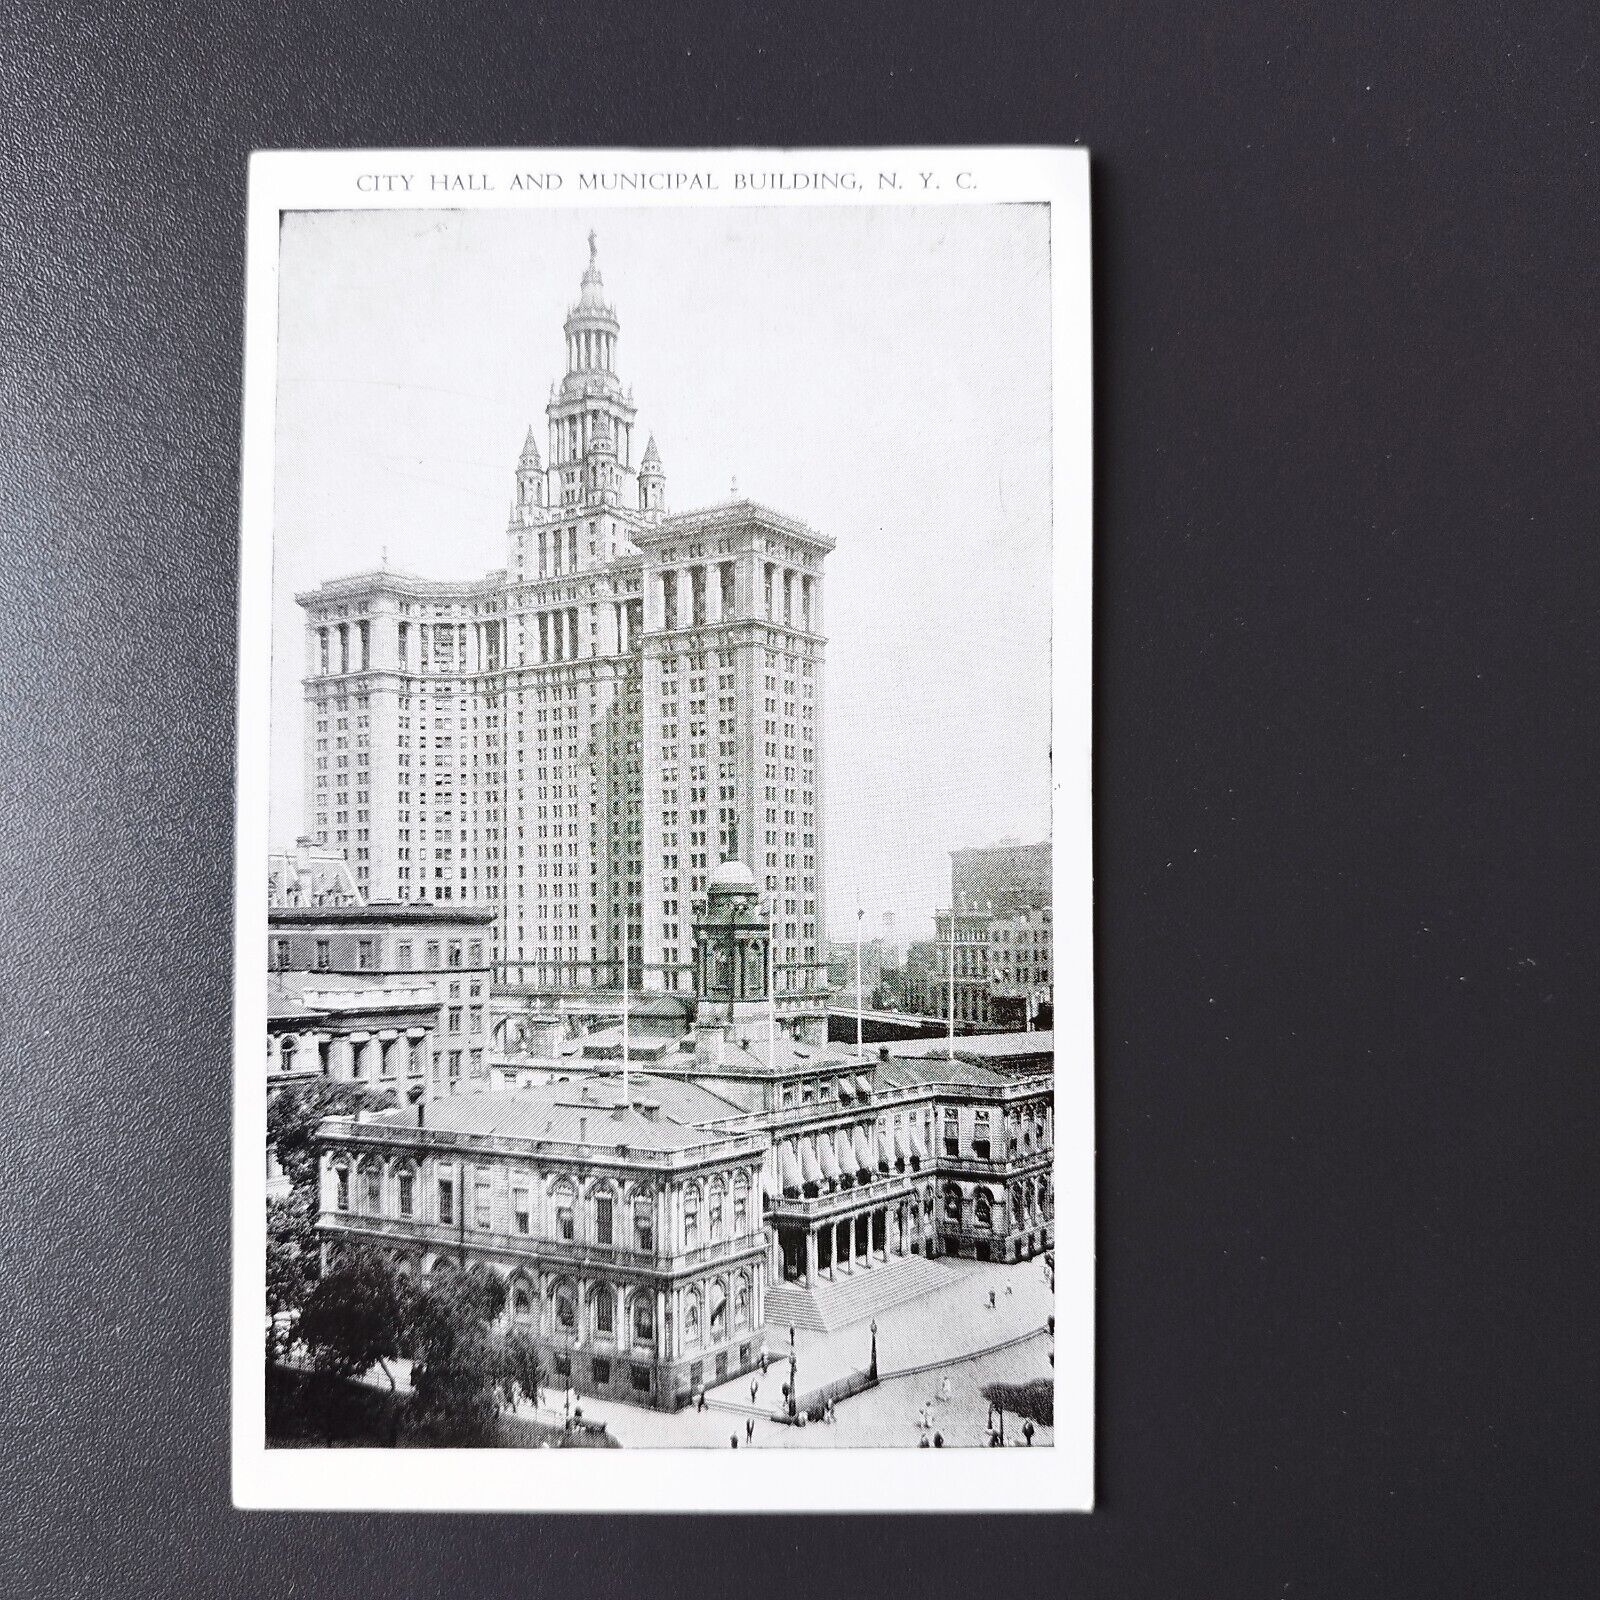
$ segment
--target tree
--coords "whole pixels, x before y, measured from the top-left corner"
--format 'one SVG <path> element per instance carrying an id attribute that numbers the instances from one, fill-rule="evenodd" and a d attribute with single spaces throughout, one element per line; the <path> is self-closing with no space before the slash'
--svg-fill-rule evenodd
<path id="1" fill-rule="evenodd" d="M 389 1362 L 400 1354 L 410 1317 L 406 1281 L 387 1258 L 372 1249 L 359 1247 L 346 1250 L 306 1297 L 296 1328 L 296 1337 L 309 1351 L 314 1369 L 338 1378 L 361 1379 L 374 1365 L 382 1369 L 394 1401 L 394 1437 L 399 1429 L 398 1390 Z"/>
<path id="2" fill-rule="evenodd" d="M 299 1312 L 306 1294 L 317 1276 L 318 1252 L 314 1226 L 309 1216 L 294 1200 L 275 1198 L 268 1202 L 267 1232 L 266 1297 L 268 1319 L 267 1350 L 269 1360 L 281 1359 L 292 1339 L 283 1323 Z"/>
<path id="3" fill-rule="evenodd" d="M 369 1090 L 358 1084 L 321 1078 L 279 1087 L 269 1098 L 267 1117 L 268 1149 L 275 1151 L 279 1163 L 303 1209 L 314 1216 L 318 1208 L 317 1184 L 318 1158 L 314 1140 L 321 1121 L 330 1116 L 353 1116 L 358 1111 L 391 1108 L 395 1102 L 392 1090 Z"/>
<path id="4" fill-rule="evenodd" d="M 490 1270 L 477 1265 L 468 1270 L 436 1271 L 416 1290 L 411 1307 L 410 1334 L 413 1359 L 411 1420 L 446 1440 L 463 1443 L 482 1439 L 493 1430 L 501 1403 L 513 1406 L 521 1396 L 538 1403 L 546 1377 L 533 1342 L 518 1332 L 504 1333 L 493 1326 L 503 1311 L 508 1291 L 503 1281 Z"/>

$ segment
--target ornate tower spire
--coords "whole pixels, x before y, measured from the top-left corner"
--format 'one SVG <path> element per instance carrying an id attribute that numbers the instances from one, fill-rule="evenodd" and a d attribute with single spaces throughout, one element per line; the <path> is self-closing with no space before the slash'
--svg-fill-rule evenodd
<path id="1" fill-rule="evenodd" d="M 518 520 L 525 523 L 532 520 L 543 507 L 545 498 L 545 478 L 540 455 L 533 428 L 530 424 L 518 461 L 516 470 L 517 490 L 516 508 Z"/>
<path id="2" fill-rule="evenodd" d="M 665 511 L 665 478 L 661 459 L 653 434 L 649 438 L 639 467 L 638 478 L 639 508 L 644 511 Z"/>

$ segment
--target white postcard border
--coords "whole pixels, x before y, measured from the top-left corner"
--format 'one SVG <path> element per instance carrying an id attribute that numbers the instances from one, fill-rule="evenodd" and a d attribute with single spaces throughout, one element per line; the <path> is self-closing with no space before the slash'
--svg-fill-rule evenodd
<path id="1" fill-rule="evenodd" d="M 576 150 L 257 152 L 250 167 L 241 508 L 235 958 L 232 1424 L 233 1503 L 244 1509 L 548 1511 L 886 1511 L 1081 1510 L 1093 1507 L 1094 1153 L 1091 792 L 1092 442 L 1088 156 L 1081 149 L 919 149 L 782 151 Z M 269 1450 L 264 1446 L 265 1122 L 261 1043 L 266 1033 L 268 793 L 273 497 L 277 361 L 279 217 L 289 210 L 678 207 L 995 204 L 1045 201 L 1051 206 L 1054 469 L 1053 764 L 1056 1258 L 1055 1443 L 1049 1450 L 824 1449 L 748 1451 Z M 655 186 L 604 191 L 579 188 L 582 172 L 651 173 Z M 792 188 L 736 188 L 738 173 L 785 174 Z M 858 187 L 820 189 L 801 177 L 854 172 Z M 560 188 L 511 189 L 513 176 L 560 174 Z M 436 174 L 493 187 L 434 187 Z M 714 174 L 715 191 L 673 180 Z"/>

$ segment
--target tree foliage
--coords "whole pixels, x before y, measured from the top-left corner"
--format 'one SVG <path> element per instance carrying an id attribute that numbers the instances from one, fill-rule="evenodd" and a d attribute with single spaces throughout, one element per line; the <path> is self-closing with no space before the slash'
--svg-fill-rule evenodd
<path id="1" fill-rule="evenodd" d="M 274 1198 L 268 1202 L 266 1268 L 267 1341 L 269 1359 L 280 1359 L 292 1340 L 288 1320 L 299 1312 L 306 1294 L 318 1275 L 318 1245 L 312 1218 L 292 1199 Z"/>
<path id="2" fill-rule="evenodd" d="M 504 1308 L 507 1292 L 503 1280 L 483 1267 L 434 1273 L 415 1291 L 411 1308 L 410 1335 L 413 1360 L 411 1423 L 445 1441 L 464 1443 L 484 1439 L 494 1428 L 501 1403 L 513 1405 L 523 1396 L 536 1403 L 546 1379 L 534 1345 L 524 1334 L 502 1332 L 493 1326 Z"/>
<path id="3" fill-rule="evenodd" d="M 340 1377 L 359 1378 L 376 1366 L 383 1370 L 393 1390 L 396 1384 L 387 1363 L 399 1355 L 406 1337 L 409 1310 L 406 1283 L 387 1259 L 372 1249 L 348 1249 L 307 1295 L 296 1329 L 296 1339 L 309 1350 L 315 1369 Z"/>
<path id="4" fill-rule="evenodd" d="M 318 1158 L 314 1141 L 319 1124 L 329 1116 L 353 1116 L 359 1110 L 379 1110 L 394 1106 L 393 1091 L 368 1089 L 358 1084 L 317 1077 L 277 1088 L 268 1100 L 267 1139 L 304 1210 L 314 1215 L 318 1207 L 317 1186 Z"/>

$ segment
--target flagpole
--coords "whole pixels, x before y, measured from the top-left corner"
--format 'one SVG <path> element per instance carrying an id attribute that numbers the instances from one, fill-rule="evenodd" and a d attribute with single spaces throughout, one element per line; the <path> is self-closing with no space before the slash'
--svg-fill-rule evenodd
<path id="1" fill-rule="evenodd" d="M 858 896 L 858 917 L 856 941 L 856 1044 L 858 1056 L 863 1052 L 863 989 L 862 966 L 862 923 L 864 916 L 864 908 L 860 906 Z"/>
<path id="2" fill-rule="evenodd" d="M 955 946 L 956 924 L 955 909 L 953 903 L 949 915 L 949 958 L 948 1022 L 947 1043 L 949 1059 L 954 1060 L 955 1016 Z"/>
<path id="3" fill-rule="evenodd" d="M 767 1062 L 769 1073 L 775 1071 L 775 1035 L 776 1031 L 775 1012 L 774 979 L 775 975 L 773 939 L 772 938 L 773 917 L 769 912 L 769 935 L 767 957 L 767 1000 L 769 1033 Z"/>
<path id="4" fill-rule="evenodd" d="M 622 1074 L 625 1105 L 631 1105 L 629 1070 L 629 979 L 626 916 L 625 912 L 624 929 L 622 1007 Z"/>

